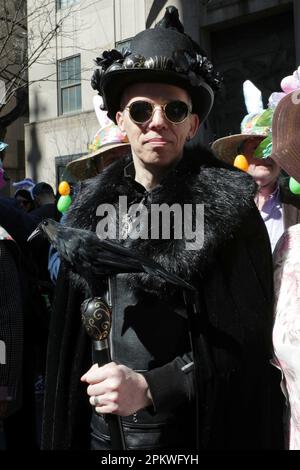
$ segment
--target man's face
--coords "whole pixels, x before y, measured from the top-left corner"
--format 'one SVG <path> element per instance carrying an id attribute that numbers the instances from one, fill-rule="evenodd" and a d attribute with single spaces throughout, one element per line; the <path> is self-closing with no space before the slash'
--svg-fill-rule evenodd
<path id="1" fill-rule="evenodd" d="M 279 175 L 280 171 L 280 167 L 270 158 L 263 159 L 254 157 L 253 155 L 257 147 L 264 138 L 265 137 L 256 137 L 245 141 L 241 153 L 246 157 L 249 164 L 249 167 L 247 171 L 255 180 L 259 187 L 264 187 L 273 184 L 277 179 Z"/>
<path id="2" fill-rule="evenodd" d="M 26 212 L 30 212 L 31 209 L 32 211 L 33 206 L 33 202 L 27 200 L 20 195 L 18 195 L 14 198 L 19 202 L 19 204 L 24 211 Z"/>
<path id="3" fill-rule="evenodd" d="M 183 122 L 176 124 L 171 123 L 165 116 L 163 110 L 160 106 L 173 101 L 181 101 L 190 106 L 190 99 L 186 91 L 176 86 L 166 84 L 146 83 L 129 86 L 124 93 L 121 101 L 123 112 L 118 112 L 116 116 L 117 122 L 121 130 L 126 132 L 131 145 L 134 158 L 136 158 L 146 167 L 159 167 L 161 168 L 171 166 L 181 159 L 184 145 L 187 140 L 193 137 L 199 126 L 199 120 L 198 116 L 194 114 L 190 114 Z M 137 124 L 133 122 L 129 114 L 127 107 L 132 103 L 140 100 L 148 102 L 156 106 L 151 118 L 146 122 L 142 124 Z"/>

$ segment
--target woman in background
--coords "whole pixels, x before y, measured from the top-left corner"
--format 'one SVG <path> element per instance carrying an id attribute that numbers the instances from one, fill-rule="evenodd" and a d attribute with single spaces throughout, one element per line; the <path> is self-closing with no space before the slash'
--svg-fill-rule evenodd
<path id="1" fill-rule="evenodd" d="M 275 320 L 273 334 L 274 349 L 276 357 L 275 362 L 282 372 L 282 389 L 286 397 L 287 411 L 285 418 L 286 436 L 286 447 L 291 450 L 300 450 L 300 223 L 287 229 L 278 242 L 274 254 L 275 311 Z M 297 185 L 296 181 L 300 182 L 300 136 L 299 132 L 300 122 L 300 89 L 283 98 L 278 105 L 274 113 L 272 129 L 273 133 L 273 148 L 271 157 L 294 179 L 290 182 L 296 186 L 293 191 L 297 191 Z"/>

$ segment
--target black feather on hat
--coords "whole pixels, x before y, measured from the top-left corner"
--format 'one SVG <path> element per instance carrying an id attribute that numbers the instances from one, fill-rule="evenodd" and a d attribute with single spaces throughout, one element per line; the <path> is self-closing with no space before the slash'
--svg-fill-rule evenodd
<path id="1" fill-rule="evenodd" d="M 202 122 L 207 116 L 213 104 L 215 90 L 219 88 L 221 81 L 219 74 L 214 72 L 212 63 L 208 59 L 202 49 L 187 35 L 183 31 L 183 26 L 179 20 L 178 11 L 175 7 L 169 5 L 166 9 L 165 17 L 154 28 L 145 30 L 137 34 L 130 43 L 130 49 L 120 52 L 116 50 L 104 51 L 101 56 L 96 59 L 97 69 L 93 75 L 91 83 L 93 88 L 97 90 L 103 98 L 104 104 L 104 109 L 107 109 L 109 118 L 115 121 L 116 112 L 120 110 L 120 103 L 123 92 L 130 85 L 137 83 L 144 83 L 151 82 L 172 84 L 186 90 L 192 98 L 193 112 L 197 114 Z"/>

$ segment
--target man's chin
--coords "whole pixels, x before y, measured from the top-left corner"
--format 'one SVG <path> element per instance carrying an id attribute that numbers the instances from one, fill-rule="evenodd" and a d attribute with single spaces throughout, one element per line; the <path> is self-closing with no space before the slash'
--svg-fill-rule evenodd
<path id="1" fill-rule="evenodd" d="M 164 167 L 164 166 L 168 166 L 172 164 L 175 158 L 171 156 L 165 152 L 152 152 L 147 155 L 143 157 L 142 158 L 145 164 L 150 165 L 154 165 Z"/>
<path id="2" fill-rule="evenodd" d="M 259 188 L 265 188 L 271 185 L 275 185 L 276 181 L 276 178 L 275 180 L 269 177 L 270 178 L 255 178 L 255 180 Z"/>

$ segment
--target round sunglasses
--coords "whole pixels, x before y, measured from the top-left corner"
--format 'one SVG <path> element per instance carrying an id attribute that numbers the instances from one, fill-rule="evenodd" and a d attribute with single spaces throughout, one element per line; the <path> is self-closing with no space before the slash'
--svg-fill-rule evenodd
<path id="1" fill-rule="evenodd" d="M 191 112 L 192 111 L 190 106 L 184 102 L 179 100 L 169 102 L 163 105 L 155 105 L 147 101 L 139 100 L 133 102 L 125 108 L 129 111 L 129 115 L 132 121 L 137 124 L 143 124 L 147 122 L 152 119 L 154 113 L 156 108 L 161 108 L 163 112 L 166 119 L 173 124 L 179 124 L 185 121 Z"/>

